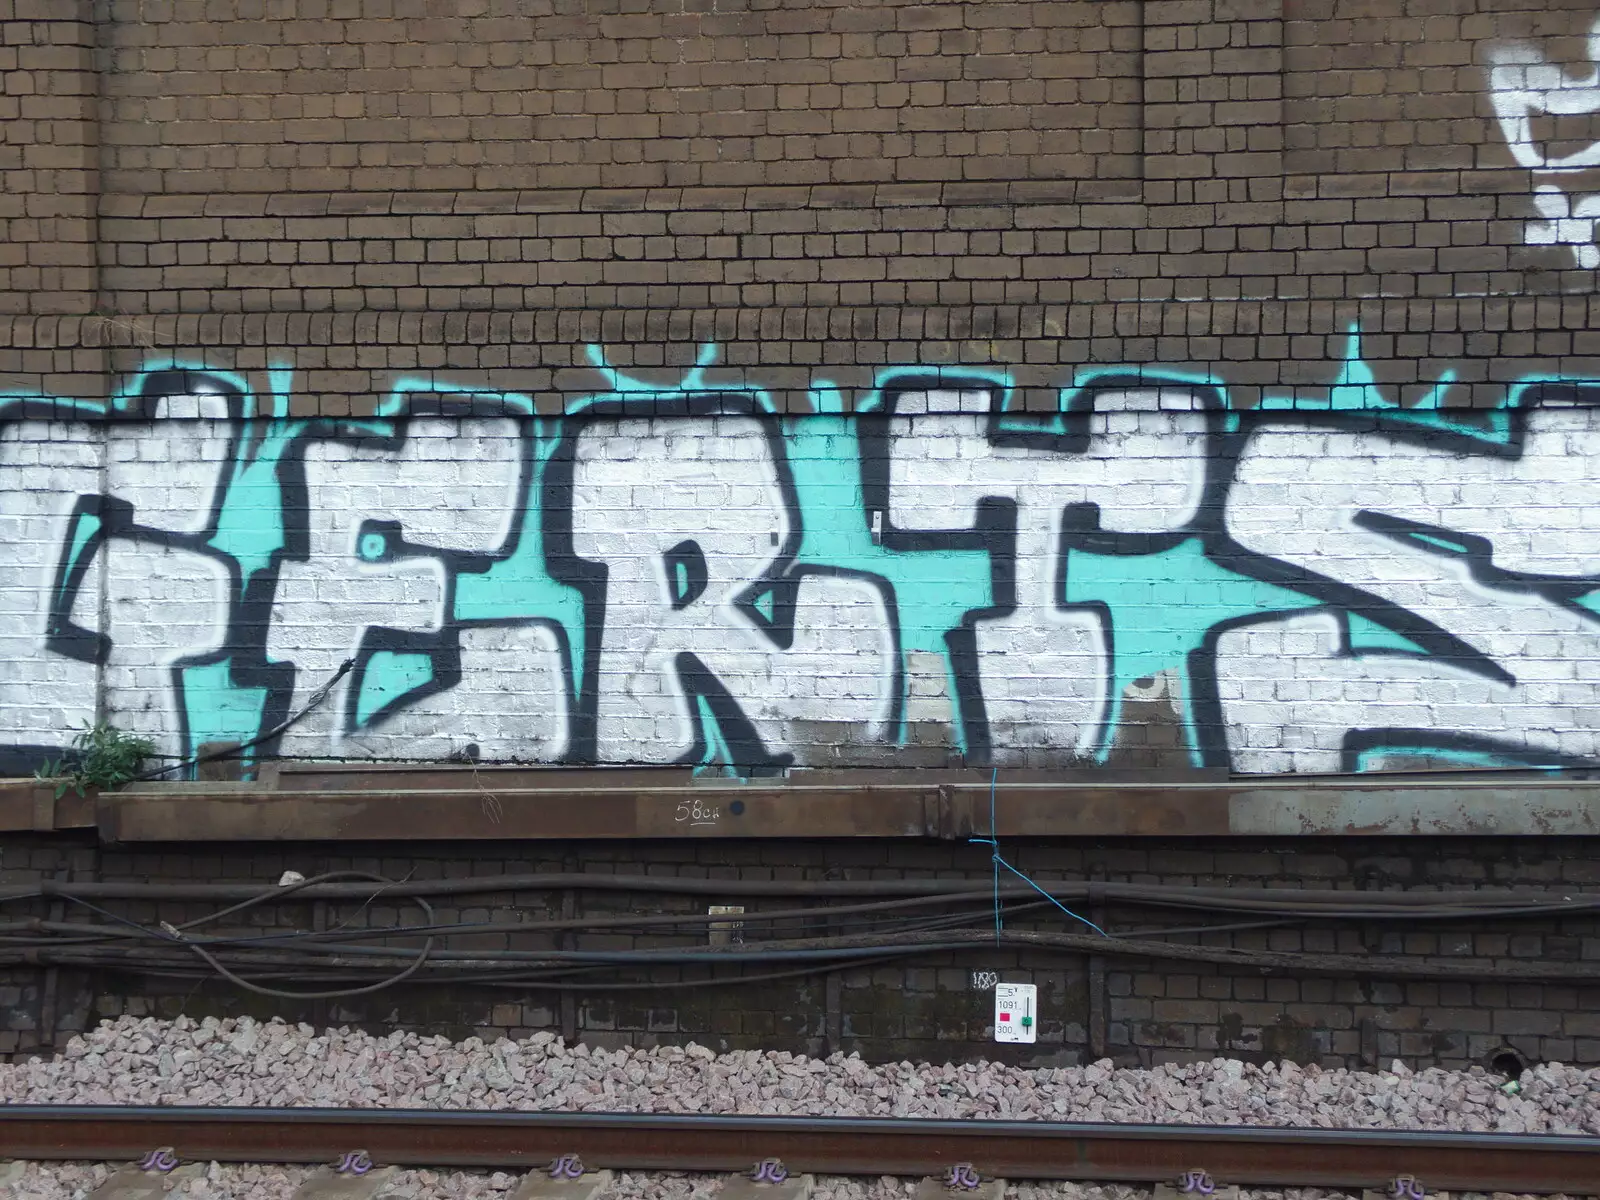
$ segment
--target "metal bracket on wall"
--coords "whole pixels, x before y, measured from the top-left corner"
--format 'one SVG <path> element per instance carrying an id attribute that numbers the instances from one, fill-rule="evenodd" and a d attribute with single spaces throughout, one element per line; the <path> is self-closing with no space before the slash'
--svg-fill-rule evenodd
<path id="1" fill-rule="evenodd" d="M 1100 954 L 1089 954 L 1087 965 L 1088 1008 L 1086 1031 L 1089 1057 L 1096 1061 L 1110 1056 L 1107 981 L 1107 958 Z M 1103 929 L 1106 921 L 1103 885 L 1105 877 L 1104 864 L 1097 859 L 1092 870 L 1089 891 L 1089 920 Z"/>
<path id="2" fill-rule="evenodd" d="M 744 925 L 743 920 L 724 920 L 709 923 L 707 935 L 708 945 L 714 947 L 722 947 L 732 945 L 742 945 L 744 941 L 743 933 Z M 707 916 L 741 917 L 745 912 L 744 905 L 708 905 Z"/>

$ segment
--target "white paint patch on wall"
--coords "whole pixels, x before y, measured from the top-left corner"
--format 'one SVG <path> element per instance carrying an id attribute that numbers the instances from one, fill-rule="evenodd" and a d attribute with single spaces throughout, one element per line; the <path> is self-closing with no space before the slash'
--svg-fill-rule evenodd
<path id="1" fill-rule="evenodd" d="M 99 428 L 84 423 L 22 421 L 0 427 L 0 744 L 62 746 L 95 715 L 97 676 L 95 665 L 48 651 L 46 644 L 51 592 L 72 514 L 80 495 L 99 493 L 103 446 Z M 85 603 L 73 610 L 72 618 L 85 629 L 98 630 L 99 564 L 93 564 L 84 583 Z"/>
<path id="2" fill-rule="evenodd" d="M 438 462 L 423 459 L 418 447 L 448 452 L 448 442 L 412 436 L 396 449 L 377 442 L 313 442 L 305 450 L 307 553 L 304 561 L 287 562 L 282 568 L 267 646 L 269 660 L 292 662 L 297 671 L 290 711 L 299 711 L 345 659 L 357 657 L 370 631 L 382 629 L 415 634 L 439 633 L 445 621 L 446 571 L 438 557 L 385 550 L 382 558 L 363 553 L 362 525 L 371 520 L 397 524 L 411 543 L 413 528 L 424 546 L 434 537 L 453 547 L 498 545 L 503 521 L 491 503 L 487 511 L 471 501 L 484 499 L 483 492 L 464 486 L 462 464 L 451 455 Z M 347 716 L 356 709 L 355 676 L 345 676 L 326 702 L 284 735 L 283 753 L 294 755 L 365 753 L 383 757 L 410 757 L 408 739 L 395 738 L 386 730 L 372 730 L 360 737 L 361 746 L 345 749 Z M 483 474 L 493 478 L 495 459 L 482 463 Z M 502 450 L 516 445 L 501 439 Z"/>
<path id="3" fill-rule="evenodd" d="M 99 556 L 106 572 L 106 629 L 111 648 L 101 676 L 107 720 L 119 728 L 151 738 L 160 753 L 181 758 L 183 717 L 172 671 L 178 662 L 221 651 L 226 639 L 232 599 L 229 573 L 224 561 L 184 546 L 111 536 Z M 107 496 L 130 509 L 126 520 L 158 535 L 202 535 L 212 519 L 217 491 L 229 468 L 232 445 L 228 424 L 207 418 L 227 416 L 223 398 L 214 394 L 163 396 L 157 409 L 176 416 L 157 425 L 146 422 L 113 422 L 105 426 Z"/>
<path id="4" fill-rule="evenodd" d="M 346 754 L 437 760 L 463 754 L 470 745 L 478 748 L 477 757 L 487 761 L 557 762 L 569 751 L 572 715 L 567 706 L 562 652 L 554 632 L 543 624 L 471 626 L 460 632 L 460 681 L 454 686 L 416 700 L 386 717 L 376 729 L 357 731 L 342 738 Z"/>
<path id="5" fill-rule="evenodd" d="M 177 758 L 186 753 L 179 735 L 184 726 L 171 669 L 181 661 L 223 650 L 230 607 L 230 576 L 222 561 L 179 548 L 120 538 L 109 540 L 104 556 L 108 585 L 106 632 L 110 638 L 110 651 L 102 670 L 108 720 L 122 730 L 150 737 L 160 753 Z"/>
<path id="6" fill-rule="evenodd" d="M 107 494 L 132 506 L 131 520 L 146 528 L 174 534 L 201 534 L 212 517 L 217 489 L 229 467 L 232 442 L 227 424 L 206 420 L 173 420 L 154 425 L 144 422 L 110 422 L 104 427 L 107 461 Z"/>
<path id="7" fill-rule="evenodd" d="M 1546 59 L 1540 47 L 1530 42 L 1505 42 L 1489 44 L 1488 92 L 1505 140 L 1517 164 L 1534 171 L 1534 205 L 1544 219 L 1526 223 L 1524 240 L 1531 245 L 1567 245 L 1581 268 L 1600 268 L 1600 244 L 1596 231 L 1600 221 L 1600 194 L 1581 186 L 1582 174 L 1600 166 L 1600 128 L 1587 121 L 1586 135 L 1575 138 L 1553 132 L 1559 125 L 1600 114 L 1600 19 L 1597 15 L 1588 39 L 1588 68 L 1580 71 Z"/>

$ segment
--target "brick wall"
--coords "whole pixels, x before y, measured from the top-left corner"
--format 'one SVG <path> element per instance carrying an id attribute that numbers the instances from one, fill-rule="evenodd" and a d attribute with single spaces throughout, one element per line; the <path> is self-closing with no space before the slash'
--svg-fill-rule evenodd
<path id="1" fill-rule="evenodd" d="M 4 4 L 0 414 L 10 558 L 0 572 L 6 770 L 59 753 L 75 723 L 102 715 L 157 736 L 166 754 L 255 735 L 296 709 L 346 656 L 360 669 L 283 749 L 313 753 L 721 763 L 1106 763 L 1167 769 L 1324 770 L 1414 761 L 1570 765 L 1594 760 L 1593 560 L 1584 547 L 1592 442 L 1594 339 L 1595 6 L 1455 0 L 1429 9 L 1347 0 L 680 5 L 474 0 L 443 15 L 424 0 L 217 5 L 168 0 Z M 655 652 L 629 642 L 628 628 L 671 628 Z M 354 463 L 370 487 L 334 487 L 326 476 Z"/>
<path id="2" fill-rule="evenodd" d="M 1600 929 L 1593 915 L 1435 922 L 1316 921 L 1198 933 L 1195 927 L 1239 919 L 1108 905 L 1088 911 L 1113 934 L 1171 929 L 1171 941 L 1246 949 L 1376 955 L 1372 974 L 1245 970 L 1165 961 L 984 948 L 799 979 L 705 988 L 673 988 L 700 968 L 656 968 L 639 989 L 590 993 L 441 984 L 319 1004 L 266 1001 L 218 984 L 100 971 L 14 969 L 0 979 L 0 1051 L 29 1052 L 38 1046 L 40 1007 L 48 992 L 60 1037 L 108 1015 L 235 1014 L 491 1037 L 554 1029 L 604 1047 L 697 1041 L 716 1047 L 859 1051 L 869 1059 L 972 1059 L 1067 1064 L 1109 1056 L 1126 1065 L 1230 1057 L 1341 1065 L 1481 1065 L 1508 1047 L 1528 1061 L 1600 1064 L 1600 988 L 1593 982 L 1530 982 L 1531 964 L 1600 964 Z M 0 856 L 0 884 L 45 878 L 276 883 L 282 871 L 362 870 L 421 879 L 568 871 L 709 880 L 969 879 L 981 890 L 990 880 L 986 847 L 930 843 L 635 844 L 506 845 L 496 850 L 439 847 L 424 858 L 360 846 L 138 851 L 82 847 L 62 838 L 9 838 Z M 1342 889 L 1351 892 L 1525 888 L 1571 897 L 1600 891 L 1600 859 L 1594 839 L 1340 839 L 1244 842 L 1224 847 L 1202 842 L 1048 842 L 1006 846 L 1008 859 L 1041 881 L 1066 878 L 1197 887 Z M 810 903 L 796 898 L 605 893 L 537 891 L 433 899 L 440 923 L 704 912 L 708 903 L 741 903 L 750 915 Z M 256 912 L 246 929 L 377 928 L 418 918 L 415 908 L 381 899 L 375 904 L 284 905 Z M 997 1047 L 991 1040 L 992 994 L 972 989 L 973 969 L 1040 986 L 1040 1039 L 1036 1047 Z M 705 933 L 652 934 L 646 930 L 569 935 L 568 948 L 601 950 L 705 945 Z M 115 902 L 117 912 L 146 924 L 197 918 L 216 905 Z M 551 934 L 453 934 L 443 946 L 549 949 Z M 1444 963 L 1479 974 L 1454 980 L 1397 979 L 1384 974 L 1384 963 Z M 1012 916 L 1007 928 L 1061 929 L 1066 918 Z M 798 925 L 779 923 L 775 936 L 800 936 Z M 29 910 L 9 903 L 7 918 Z"/>
<path id="3" fill-rule="evenodd" d="M 0 139 L 0 313 L 60 314 L 92 311 L 98 286 L 96 248 L 99 184 L 96 31 L 92 0 L 6 0 L 0 7 L 0 117 L 5 133 Z"/>
<path id="4" fill-rule="evenodd" d="M 624 365 L 692 360 L 694 341 L 725 342 L 734 365 L 847 368 L 854 384 L 878 365 L 988 361 L 1042 387 L 1083 363 L 1209 368 L 1241 388 L 1320 389 L 1338 376 L 1342 332 L 1359 319 L 1378 378 L 1407 402 L 1451 370 L 1450 402 L 1471 403 L 1519 372 L 1594 371 L 1586 327 L 1595 264 L 1586 148 L 1595 140 L 1586 41 L 1594 5 L 1449 0 L 1418 16 L 1399 0 L 1096 0 L 698 6 L 483 0 L 441 14 L 424 0 L 213 7 L 176 0 L 83 0 L 70 7 L 7 4 L 7 95 L 27 169 L 7 174 L 12 236 L 79 275 L 14 275 L 0 307 L 17 315 L 3 369 L 57 395 L 100 395 L 137 352 L 100 371 L 56 352 L 109 340 L 205 353 L 219 365 L 258 364 L 260 345 L 311 371 L 306 404 L 371 404 L 389 368 L 449 365 L 482 372 L 496 385 L 545 392 L 600 339 Z"/>
<path id="5" fill-rule="evenodd" d="M 1226 389 L 1173 376 L 1102 374 L 1060 392 L 1053 409 L 1018 410 L 1003 380 L 888 373 L 853 412 L 779 413 L 769 393 L 698 371 L 674 392 L 614 372 L 608 387 L 547 418 L 528 394 L 452 390 L 436 377 L 401 377 L 376 419 L 259 418 L 288 399 L 250 392 L 250 373 L 174 368 L 141 373 L 102 410 L 13 421 L 0 436 L 9 556 L 0 566 L 2 764 L 26 773 L 99 716 L 180 760 L 207 744 L 248 741 L 305 712 L 265 753 L 310 758 L 689 764 L 756 775 L 798 767 L 1129 767 L 1163 772 L 1318 773 L 1424 766 L 1584 766 L 1600 760 L 1600 636 L 1586 515 L 1600 507 L 1600 431 L 1593 384 L 1518 386 L 1478 419 L 1446 409 L 1239 410 Z"/>

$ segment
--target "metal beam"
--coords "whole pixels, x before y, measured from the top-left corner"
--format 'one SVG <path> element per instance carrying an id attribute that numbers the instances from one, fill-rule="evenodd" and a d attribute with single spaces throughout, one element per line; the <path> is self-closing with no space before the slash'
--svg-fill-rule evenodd
<path id="1" fill-rule="evenodd" d="M 50 831 L 74 828 L 94 828 L 97 823 L 95 794 L 92 790 L 82 796 L 69 786 L 60 797 L 56 796 L 56 785 L 36 782 L 32 779 L 0 779 L 0 831 Z"/>
<path id="2" fill-rule="evenodd" d="M 698 783 L 677 772 L 652 780 L 619 777 L 605 771 L 504 772 L 437 769 L 412 776 L 396 771 L 326 773 L 310 787 L 291 783 L 288 774 L 263 784 L 184 783 L 137 786 L 97 797 L 93 818 L 102 837 L 112 842 L 278 840 L 424 841 L 521 839 L 914 837 L 963 840 L 994 827 L 1004 837 L 1545 835 L 1600 836 L 1600 782 L 1490 774 L 1475 778 L 1116 782 L 1000 778 L 996 784 L 967 771 L 864 780 L 807 772 L 779 781 Z"/>
<path id="3" fill-rule="evenodd" d="M 1579 1194 L 1594 1191 L 1600 1178 L 1600 1138 L 1479 1134 L 1227 1127 L 1097 1125 L 999 1121 L 951 1121 L 386 1110 L 266 1109 L 64 1106 L 0 1107 L 0 1157 L 117 1161 L 137 1158 L 156 1146 L 172 1146 L 182 1160 L 237 1162 L 326 1162 L 361 1147 L 379 1164 L 443 1167 L 531 1167 L 574 1152 L 591 1168 L 703 1171 L 741 1171 L 762 1158 L 779 1157 L 793 1171 L 851 1175 L 930 1175 L 963 1161 L 1001 1178 L 1162 1182 L 1198 1167 L 1222 1184 L 1377 1188 L 1406 1173 L 1433 1189 Z"/>

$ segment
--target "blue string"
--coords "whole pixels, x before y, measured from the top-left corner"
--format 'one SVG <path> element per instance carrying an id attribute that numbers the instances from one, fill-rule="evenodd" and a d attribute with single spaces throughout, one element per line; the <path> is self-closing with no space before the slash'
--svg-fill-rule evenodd
<path id="1" fill-rule="evenodd" d="M 1000 870 L 1003 860 L 999 852 L 997 837 L 996 800 L 997 767 L 992 769 L 990 796 L 990 836 L 988 840 L 992 850 L 992 856 L 994 887 L 994 897 L 993 901 L 996 945 L 1001 944 L 1002 924 L 1002 913 L 999 893 L 1000 883 Z"/>
<path id="2" fill-rule="evenodd" d="M 990 837 L 970 837 L 969 842 L 991 845 L 994 871 L 994 909 L 996 944 L 1001 943 L 1002 919 L 999 892 L 1000 869 L 1003 867 L 1038 892 L 1068 916 L 1086 926 L 1103 937 L 1110 937 L 1099 926 L 1068 908 L 1029 877 L 1004 859 L 999 850 L 996 832 L 996 791 L 998 768 L 993 768 L 991 777 L 990 800 Z"/>

